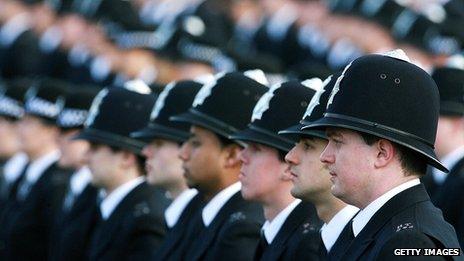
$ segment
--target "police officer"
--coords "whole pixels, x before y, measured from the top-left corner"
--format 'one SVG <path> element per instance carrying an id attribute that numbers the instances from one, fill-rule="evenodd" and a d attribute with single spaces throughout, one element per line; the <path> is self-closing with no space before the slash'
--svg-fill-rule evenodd
<path id="1" fill-rule="evenodd" d="M 279 134 L 294 140 L 298 142 L 285 157 L 290 166 L 290 171 L 292 176 L 293 186 L 291 193 L 294 196 L 314 204 L 317 210 L 319 218 L 323 220 L 324 224 L 321 229 L 321 244 L 319 247 L 319 255 L 321 259 L 335 260 L 339 259 L 332 253 L 338 253 L 340 248 L 347 247 L 351 240 L 339 237 L 344 229 L 351 229 L 351 226 L 346 226 L 359 209 L 353 206 L 349 205 L 332 195 L 331 190 L 332 185 L 328 169 L 319 161 L 319 156 L 327 144 L 327 138 L 324 132 L 320 130 L 301 130 L 305 125 L 322 117 L 329 97 L 336 80 L 340 74 L 336 74 L 326 79 L 320 86 L 315 86 L 318 90 L 311 100 L 301 122 L 291 127 L 279 132 Z M 309 80 L 308 84 L 317 85 L 313 80 Z"/>
<path id="2" fill-rule="evenodd" d="M 82 260 L 85 256 L 85 254 L 96 219 L 98 189 L 91 184 L 91 174 L 87 164 L 87 152 L 90 146 L 89 142 L 82 140 L 73 140 L 72 138 L 81 130 L 86 119 L 92 102 L 98 91 L 98 88 L 93 86 L 88 87 L 84 86 L 71 86 L 75 88 L 67 90 L 65 103 L 63 109 L 57 117 L 57 124 L 61 130 L 59 141 L 59 147 L 61 152 L 61 156 L 58 162 L 59 167 L 70 169 L 73 173 L 67 186 L 67 191 L 57 211 L 53 226 L 53 231 L 51 238 L 49 260 Z"/>
<path id="3" fill-rule="evenodd" d="M 259 79 L 250 72 L 242 73 L 235 72 L 216 75 L 215 79 L 209 83 L 205 84 L 196 96 L 188 112 L 173 117 L 172 119 L 192 124 L 190 131 L 191 135 L 187 141 L 183 143 L 179 156 L 183 161 L 184 175 L 189 186 L 197 189 L 207 202 L 197 219 L 193 223 L 188 235 L 184 239 L 187 246 L 182 258 L 190 260 L 215 260 L 220 259 L 239 260 L 252 259 L 259 239 L 259 230 L 262 224 L 262 211 L 258 205 L 244 200 L 240 194 L 241 185 L 238 180 L 241 165 L 239 158 L 241 146 L 228 138 L 232 134 L 245 127 L 251 115 L 252 109 L 256 102 L 267 89 L 264 85 L 253 79 Z M 264 74 L 260 72 L 259 77 L 264 78 Z"/>
<path id="4" fill-rule="evenodd" d="M 183 241 L 187 231 L 188 223 L 196 216 L 203 205 L 203 199 L 196 189 L 189 189 L 183 175 L 182 162 L 178 155 L 181 143 L 188 139 L 189 135 L 189 124 L 169 121 L 169 117 L 185 112 L 191 105 L 195 96 L 203 84 L 190 80 L 169 83 L 161 93 L 154 106 L 148 124 L 142 129 L 132 133 L 131 135 L 136 138 L 146 140 L 148 143 L 144 148 L 142 152 L 146 159 L 145 166 L 147 173 L 147 178 L 149 183 L 159 186 L 165 189 L 173 200 L 164 213 L 168 230 L 166 237 L 158 250 L 153 252 L 153 259 L 160 260 L 174 260 L 176 253 L 181 252 L 179 246 Z"/>
<path id="5" fill-rule="evenodd" d="M 129 85 L 125 88 L 109 87 L 100 91 L 94 100 L 84 128 L 75 138 L 89 141 L 91 145 L 88 154 L 88 165 L 92 174 L 92 182 L 104 191 L 104 197 L 99 206 L 101 220 L 97 224 L 89 243 L 88 258 L 92 260 L 139 260 L 148 258 L 151 252 L 160 245 L 165 235 L 164 210 L 168 203 L 162 191 L 153 188 L 146 183 L 143 173 L 143 159 L 139 156 L 143 147 L 144 143 L 129 136 L 131 132 L 140 129 L 148 121 L 149 115 L 155 99 L 150 93 L 148 86 L 138 84 Z"/>
<path id="6" fill-rule="evenodd" d="M 291 195 L 290 191 L 292 187 L 291 178 L 289 167 L 284 158 L 286 154 L 294 144 L 292 140 L 278 135 L 279 130 L 289 126 L 300 118 L 315 92 L 316 91 L 296 81 L 291 81 L 274 85 L 267 93 L 263 95 L 254 108 L 250 123 L 247 128 L 232 136 L 233 139 L 246 142 L 247 146 L 241 151 L 240 158 L 242 164 L 240 179 L 242 186 L 242 194 L 245 199 L 259 202 L 263 206 L 264 214 L 266 221 L 262 228 L 262 236 L 255 254 L 255 260 L 315 260 L 319 258 L 318 249 L 321 240 L 318 236 L 321 222 L 317 216 L 316 210 L 312 204 L 302 202 Z"/>
<path id="7" fill-rule="evenodd" d="M 46 79 L 35 83 L 26 93 L 25 104 L 25 115 L 18 124 L 18 133 L 20 137 L 22 151 L 26 153 L 30 162 L 24 169 L 13 186 L 12 191 L 16 193 L 11 197 L 1 221 L 1 238 L 4 248 L 0 251 L 1 259 L 24 260 L 47 260 L 51 227 L 56 210 L 63 197 L 70 174 L 58 167 L 57 162 L 61 156 L 57 143 L 59 130 L 55 123 L 57 117 L 62 108 L 64 100 L 63 94 L 66 83 L 50 79 Z"/>
<path id="8" fill-rule="evenodd" d="M 451 225 L 445 222 L 441 213 L 431 202 L 423 185 L 420 184 L 419 177 L 425 173 L 426 165 L 430 164 L 442 170 L 447 170 L 438 160 L 433 149 L 438 119 L 439 103 L 438 89 L 430 76 L 420 68 L 410 63 L 406 55 L 400 49 L 383 55 L 366 55 L 355 60 L 346 67 L 338 78 L 329 98 L 327 110 L 323 118 L 308 125 L 311 128 L 325 128 L 329 142 L 320 157 L 322 162 L 328 167 L 332 183 L 332 193 L 345 202 L 361 209 L 352 222 L 353 241 L 342 255 L 342 259 L 354 260 L 391 259 L 395 257 L 395 248 L 459 248 L 456 234 Z"/>
<path id="9" fill-rule="evenodd" d="M 24 109 L 23 98 L 30 85 L 30 80 L 18 79 L 17 80 L 6 82 L 1 86 L 0 107 L 0 128 L 1 130 L 0 141 L 2 149 L 1 156 L 5 161 L 1 168 L 0 175 L 0 217 L 5 207 L 5 205 L 10 197 L 13 195 L 12 190 L 13 185 L 20 175 L 28 160 L 27 155 L 21 151 L 20 140 L 18 133 L 18 122 L 24 115 Z"/>
<path id="10" fill-rule="evenodd" d="M 464 136 L 462 135 L 464 131 L 464 89 L 462 84 L 464 83 L 464 68 L 454 67 L 449 65 L 437 68 L 433 71 L 432 76 L 438 86 L 440 97 L 440 114 L 438 122 L 437 137 L 435 146 L 437 155 L 450 172 L 446 173 L 437 169 L 432 169 L 432 175 L 428 177 L 432 186 L 427 187 L 433 203 L 443 211 L 443 215 L 446 221 L 453 225 L 456 230 L 462 248 L 464 245 L 464 201 L 460 200 L 464 197 Z"/>

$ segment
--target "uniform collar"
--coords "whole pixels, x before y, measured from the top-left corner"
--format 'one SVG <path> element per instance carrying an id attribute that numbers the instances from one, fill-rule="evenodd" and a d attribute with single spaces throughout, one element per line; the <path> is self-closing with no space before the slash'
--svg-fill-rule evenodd
<path id="1" fill-rule="evenodd" d="M 70 188 L 73 194 L 78 195 L 82 193 L 82 192 L 85 188 L 90 182 L 92 178 L 90 170 L 86 165 L 75 172 L 72 176 L 70 182 Z"/>
<path id="2" fill-rule="evenodd" d="M 351 205 L 347 205 L 334 216 L 328 223 L 324 223 L 321 229 L 321 238 L 328 253 L 337 240 L 340 234 L 348 223 L 358 212 L 360 209 Z"/>
<path id="3" fill-rule="evenodd" d="M 355 238 L 359 234 L 369 221 L 376 212 L 386 203 L 392 198 L 401 192 L 407 189 L 420 184 L 420 180 L 417 178 L 406 182 L 392 189 L 381 196 L 372 202 L 367 206 L 359 212 L 353 220 L 353 231 Z"/>
<path id="4" fill-rule="evenodd" d="M 206 205 L 203 209 L 202 212 L 202 218 L 203 222 L 206 227 L 209 226 L 220 210 L 232 196 L 239 192 L 241 188 L 241 182 L 237 182 L 224 189 L 214 196 Z"/>
<path id="5" fill-rule="evenodd" d="M 59 150 L 55 150 L 31 162 L 26 171 L 26 179 L 28 183 L 33 184 L 40 178 L 47 168 L 48 168 L 53 164 L 59 159 L 61 155 Z"/>
<path id="6" fill-rule="evenodd" d="M 110 216 L 114 210 L 125 197 L 137 186 L 145 181 L 145 177 L 138 177 L 134 179 L 130 181 L 129 181 L 115 189 L 115 190 L 105 197 L 101 203 L 100 208 L 101 213 L 103 220 L 107 220 Z"/>
<path id="7" fill-rule="evenodd" d="M 199 192 L 195 189 L 190 189 L 183 191 L 179 196 L 175 198 L 166 210 L 164 214 L 166 221 L 168 227 L 171 228 L 176 224 L 187 205 L 189 204 L 193 197 L 195 197 L 198 193 Z"/>
<path id="8" fill-rule="evenodd" d="M 294 209 L 301 203 L 301 199 L 296 199 L 291 203 L 284 209 L 271 221 L 266 220 L 262 228 L 265 237 L 268 244 L 271 244 L 274 239 L 285 222 Z"/>
<path id="9" fill-rule="evenodd" d="M 464 146 L 462 146 L 447 154 L 441 161 L 444 166 L 451 171 L 451 170 L 458 161 L 464 157 Z M 442 184 L 445 180 L 447 176 L 448 173 L 446 173 L 435 168 L 434 168 L 432 173 L 434 181 L 439 184 Z"/>
<path id="10" fill-rule="evenodd" d="M 28 162 L 28 158 L 26 154 L 22 152 L 18 152 L 9 159 L 5 164 L 3 172 L 4 172 L 4 177 L 6 181 L 10 184 L 17 180 L 22 172 L 24 167 L 26 166 Z"/>
<path id="11" fill-rule="evenodd" d="M 0 44 L 4 46 L 10 46 L 21 34 L 29 29 L 30 29 L 31 25 L 29 16 L 25 13 L 22 13 L 15 16 L 9 20 L 1 27 L 0 32 Z"/>

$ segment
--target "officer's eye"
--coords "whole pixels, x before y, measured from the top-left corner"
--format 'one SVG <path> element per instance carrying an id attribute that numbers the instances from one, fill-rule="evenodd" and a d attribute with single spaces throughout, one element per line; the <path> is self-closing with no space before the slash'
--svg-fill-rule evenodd
<path id="1" fill-rule="evenodd" d="M 190 139 L 189 142 L 190 143 L 192 147 L 197 147 L 201 146 L 201 142 L 197 139 Z"/>
<path id="2" fill-rule="evenodd" d="M 314 148 L 312 145 L 307 142 L 304 142 L 303 145 L 303 149 L 305 150 L 309 150 Z"/>

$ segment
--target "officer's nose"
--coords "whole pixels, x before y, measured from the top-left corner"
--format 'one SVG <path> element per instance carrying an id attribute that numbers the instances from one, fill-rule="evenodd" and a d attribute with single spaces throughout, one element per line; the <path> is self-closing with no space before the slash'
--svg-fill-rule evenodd
<path id="1" fill-rule="evenodd" d="M 189 152 L 190 150 L 188 142 L 189 141 L 185 142 L 181 145 L 178 155 L 179 158 L 184 161 L 187 161 L 189 157 Z"/>
<path id="2" fill-rule="evenodd" d="M 289 164 L 295 165 L 300 163 L 299 162 L 297 155 L 297 146 L 295 146 L 286 154 L 285 159 L 285 161 Z"/>
<path id="3" fill-rule="evenodd" d="M 149 144 L 148 144 L 144 146 L 142 151 L 142 155 L 146 157 L 147 158 L 149 158 L 153 156 L 153 149 L 151 145 Z"/>
<path id="4" fill-rule="evenodd" d="M 320 161 L 323 163 L 327 164 L 331 164 L 335 162 L 335 157 L 333 153 L 332 147 L 332 143 L 330 140 L 329 142 L 325 148 L 322 152 L 320 156 Z"/>

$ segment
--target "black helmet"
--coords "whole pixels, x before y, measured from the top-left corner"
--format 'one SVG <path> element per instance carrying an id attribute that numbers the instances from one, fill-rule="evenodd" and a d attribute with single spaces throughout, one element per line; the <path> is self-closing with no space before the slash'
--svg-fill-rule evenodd
<path id="1" fill-rule="evenodd" d="M 203 86 L 196 96 L 190 109 L 185 113 L 171 117 L 171 120 L 185 122 L 203 127 L 210 130 L 223 137 L 228 138 L 240 130 L 246 127 L 252 114 L 253 107 L 259 99 L 268 89 L 266 86 L 260 83 L 245 73 L 232 72 L 230 73 L 217 75 L 215 80 Z"/>
<path id="2" fill-rule="evenodd" d="M 339 127 L 350 129 L 384 138 L 410 149 L 425 157 L 429 164 L 441 170 L 448 171 L 437 158 L 434 149 L 439 113 L 439 94 L 437 86 L 431 77 L 425 71 L 411 63 L 403 51 L 398 50 L 385 55 L 366 55 L 355 60 L 346 67 L 336 81 L 328 101 L 328 106 L 323 118 L 312 123 L 303 128 Z"/>
<path id="3" fill-rule="evenodd" d="M 432 77 L 435 81 L 438 87 L 440 95 L 440 115 L 453 116 L 464 116 L 464 70 L 462 69 L 445 66 L 446 67 L 439 67 L 434 70 L 432 74 Z"/>
<path id="4" fill-rule="evenodd" d="M 279 134 L 287 137 L 291 139 L 295 142 L 298 142 L 301 136 L 313 136 L 324 139 L 327 139 L 326 135 L 324 130 L 318 129 L 301 129 L 305 126 L 323 117 L 326 109 L 328 99 L 333 88 L 336 80 L 340 73 L 335 74 L 330 76 L 323 82 L 314 80 L 315 79 L 306 80 L 304 83 L 308 85 L 317 90 L 310 102 L 302 118 L 299 123 L 279 132 Z"/>
<path id="5" fill-rule="evenodd" d="M 84 125 L 84 128 L 74 139 L 81 139 L 129 150 L 135 153 L 140 154 L 145 142 L 130 137 L 130 133 L 143 127 L 148 122 L 150 113 L 156 99 L 147 86 L 145 90 L 141 91 L 131 90 L 119 87 L 113 87 L 105 88 L 99 92 L 93 101 L 89 115 Z"/>
<path id="6" fill-rule="evenodd" d="M 189 129 L 190 125 L 183 122 L 174 122 L 169 120 L 170 117 L 187 111 L 190 107 L 196 94 L 201 89 L 202 84 L 198 82 L 189 80 L 182 81 L 169 83 L 160 94 L 153 108 L 148 125 L 141 129 L 131 133 L 131 137 L 147 140 L 151 140 L 157 138 L 167 139 L 182 142 L 188 139 L 189 135 Z"/>
<path id="7" fill-rule="evenodd" d="M 278 131 L 282 129 L 290 126 L 299 120 L 302 116 L 311 99 L 317 91 L 297 81 L 290 81 L 280 84 L 274 85 L 267 93 L 262 96 L 254 108 L 250 123 L 247 128 L 231 136 L 232 139 L 248 142 L 254 142 L 262 144 L 287 152 L 294 146 L 294 141 L 286 137 L 278 135 Z M 318 79 L 321 84 L 323 83 Z"/>
<path id="8" fill-rule="evenodd" d="M 86 120 L 93 100 L 97 94 L 100 88 L 93 86 L 74 86 L 74 88 L 67 91 L 65 97 L 65 101 L 64 106 L 62 110 L 59 114 L 56 122 L 59 127 L 63 129 L 82 128 Z"/>

